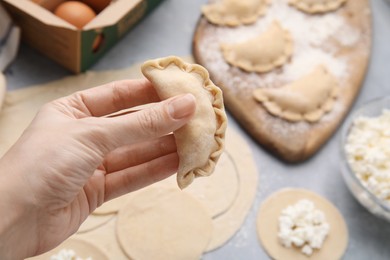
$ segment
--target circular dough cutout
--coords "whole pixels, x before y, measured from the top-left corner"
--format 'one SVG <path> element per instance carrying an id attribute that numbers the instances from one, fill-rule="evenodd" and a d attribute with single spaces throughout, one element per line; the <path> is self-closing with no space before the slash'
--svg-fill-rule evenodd
<path id="1" fill-rule="evenodd" d="M 89 257 L 94 260 L 109 260 L 109 258 L 96 246 L 89 242 L 79 239 L 69 238 L 57 247 L 41 255 L 30 258 L 27 259 L 30 260 L 45 260 L 50 259 L 50 257 L 54 255 L 59 253 L 61 250 L 66 249 L 70 250 L 70 249 L 74 251 L 76 256 L 83 258 L 81 259 L 86 259 Z"/>
<path id="2" fill-rule="evenodd" d="M 200 259 L 203 252 L 210 240 L 212 229 L 212 223 L 211 218 L 207 212 L 196 199 L 176 188 L 169 188 L 160 186 L 146 188 L 136 194 L 121 209 L 118 214 L 116 230 L 118 240 L 120 245 L 127 256 L 132 259 L 168 259 L 172 260 L 176 259 L 180 260 L 185 259 Z"/>
<path id="3" fill-rule="evenodd" d="M 240 228 L 244 222 L 256 195 L 258 180 L 258 174 L 254 159 L 250 148 L 246 141 L 235 131 L 229 128 L 227 128 L 226 135 L 225 150 L 229 155 L 238 173 L 238 193 L 230 208 L 224 213 L 213 219 L 213 232 L 211 240 L 207 247 L 206 252 L 214 250 L 225 244 Z"/>
<path id="4" fill-rule="evenodd" d="M 284 189 L 272 195 L 264 201 L 259 210 L 257 218 L 257 231 L 259 239 L 263 247 L 269 256 L 274 259 L 306 260 L 309 259 L 323 260 L 336 259 L 341 259 L 348 245 L 348 232 L 346 224 L 342 216 L 336 207 L 326 199 L 310 191 L 302 189 Z M 288 206 L 296 203 L 302 199 L 307 199 L 313 202 L 316 208 L 324 212 L 327 221 L 330 225 L 330 231 L 320 250 L 314 249 L 312 256 L 307 256 L 302 253 L 300 248 L 293 247 L 287 248 L 280 244 L 277 237 L 278 231 L 278 219 L 282 210 Z"/>
<path id="5" fill-rule="evenodd" d="M 77 233 L 81 233 L 88 232 L 97 228 L 105 224 L 106 223 L 116 215 L 114 214 L 110 214 L 112 215 L 103 215 L 99 216 L 93 215 L 89 215 L 86 220 L 82 223 L 77 232 Z"/>

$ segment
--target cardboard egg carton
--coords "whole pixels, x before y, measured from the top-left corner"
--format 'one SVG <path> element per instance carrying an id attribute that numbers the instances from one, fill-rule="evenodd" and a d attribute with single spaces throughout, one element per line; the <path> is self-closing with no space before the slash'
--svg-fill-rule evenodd
<path id="1" fill-rule="evenodd" d="M 71 71 L 78 73 L 86 70 L 101 57 L 128 31 L 153 9 L 164 0 L 114 0 L 92 20 L 81 29 L 76 28 L 75 26 L 54 15 L 53 10 L 65 0 L 36 1 L 26 0 L 3 0 L 2 3 L 12 17 L 15 23 L 21 27 L 22 33 L 22 40 L 38 50 L 45 55 Z"/>

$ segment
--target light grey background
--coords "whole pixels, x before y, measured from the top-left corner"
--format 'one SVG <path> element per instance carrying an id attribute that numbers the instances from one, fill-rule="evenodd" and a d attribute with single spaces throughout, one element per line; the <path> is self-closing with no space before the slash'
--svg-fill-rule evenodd
<path id="1" fill-rule="evenodd" d="M 301 187 L 313 190 L 331 200 L 340 210 L 346 219 L 350 234 L 350 243 L 344 259 L 390 259 L 390 247 L 387 239 L 390 239 L 390 224 L 373 216 L 356 202 L 345 186 L 340 172 L 339 139 L 339 130 L 314 157 L 303 163 L 296 165 L 286 164 L 274 158 L 248 136 L 236 123 L 234 119 L 230 116 L 230 125 L 239 130 L 251 145 L 258 168 L 260 178 L 257 197 L 243 227 L 225 246 L 213 252 L 204 255 L 204 259 L 268 259 L 258 242 L 255 227 L 255 217 L 260 204 L 267 196 L 283 187 Z M 207 0 L 165 0 L 151 15 L 129 33 L 94 66 L 90 69 L 96 70 L 119 69 L 147 59 L 170 55 L 191 55 L 192 35 L 200 14 L 200 7 Z M 373 38 L 372 57 L 366 79 L 353 109 L 370 99 L 390 94 L 390 5 L 384 0 L 372 0 L 373 20 Z M 22 44 L 17 58 L 6 72 L 9 90 L 17 89 L 58 79 L 71 74 L 53 62 L 44 57 L 26 45 Z"/>

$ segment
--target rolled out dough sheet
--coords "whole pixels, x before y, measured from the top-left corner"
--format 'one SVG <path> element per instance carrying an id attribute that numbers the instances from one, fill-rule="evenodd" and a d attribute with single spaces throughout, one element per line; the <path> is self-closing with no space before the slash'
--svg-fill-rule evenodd
<path id="1" fill-rule="evenodd" d="M 256 193 L 258 181 L 258 172 L 249 146 L 244 139 L 235 132 L 228 128 L 225 139 L 225 148 L 233 160 L 239 176 L 239 181 L 238 194 L 230 208 L 223 214 L 213 219 L 213 224 L 214 228 L 212 237 L 206 251 L 211 251 L 225 244 L 241 227 L 253 203 Z"/>

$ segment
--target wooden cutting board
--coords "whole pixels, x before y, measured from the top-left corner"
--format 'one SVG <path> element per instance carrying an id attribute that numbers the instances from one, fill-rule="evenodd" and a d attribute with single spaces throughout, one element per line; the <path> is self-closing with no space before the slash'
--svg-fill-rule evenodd
<path id="1" fill-rule="evenodd" d="M 221 87 L 224 92 L 225 103 L 227 108 L 240 124 L 262 145 L 282 159 L 289 162 L 298 162 L 307 159 L 317 151 L 335 131 L 349 110 L 360 89 L 366 70 L 370 55 L 371 37 L 371 13 L 369 0 L 349 0 L 342 6 L 334 12 L 313 15 L 302 12 L 289 5 L 287 0 L 272 0 L 264 15 L 258 18 L 255 24 L 245 26 L 231 27 L 219 26 L 209 23 L 203 15 L 199 21 L 193 38 L 193 52 L 196 61 L 208 69 L 215 84 Z M 292 122 L 273 116 L 267 112 L 263 106 L 253 98 L 252 93 L 254 89 L 267 87 L 274 88 L 288 84 L 310 72 L 317 65 L 323 63 L 338 80 L 340 87 L 340 93 L 332 110 L 315 123 L 311 123 L 304 121 Z M 267 73 L 248 73 L 236 67 L 231 66 L 224 60 L 220 48 L 220 43 L 231 43 L 242 42 L 263 32 L 273 20 L 278 20 L 283 27 L 291 32 L 294 42 L 294 50 L 291 59 L 283 66 Z"/>

